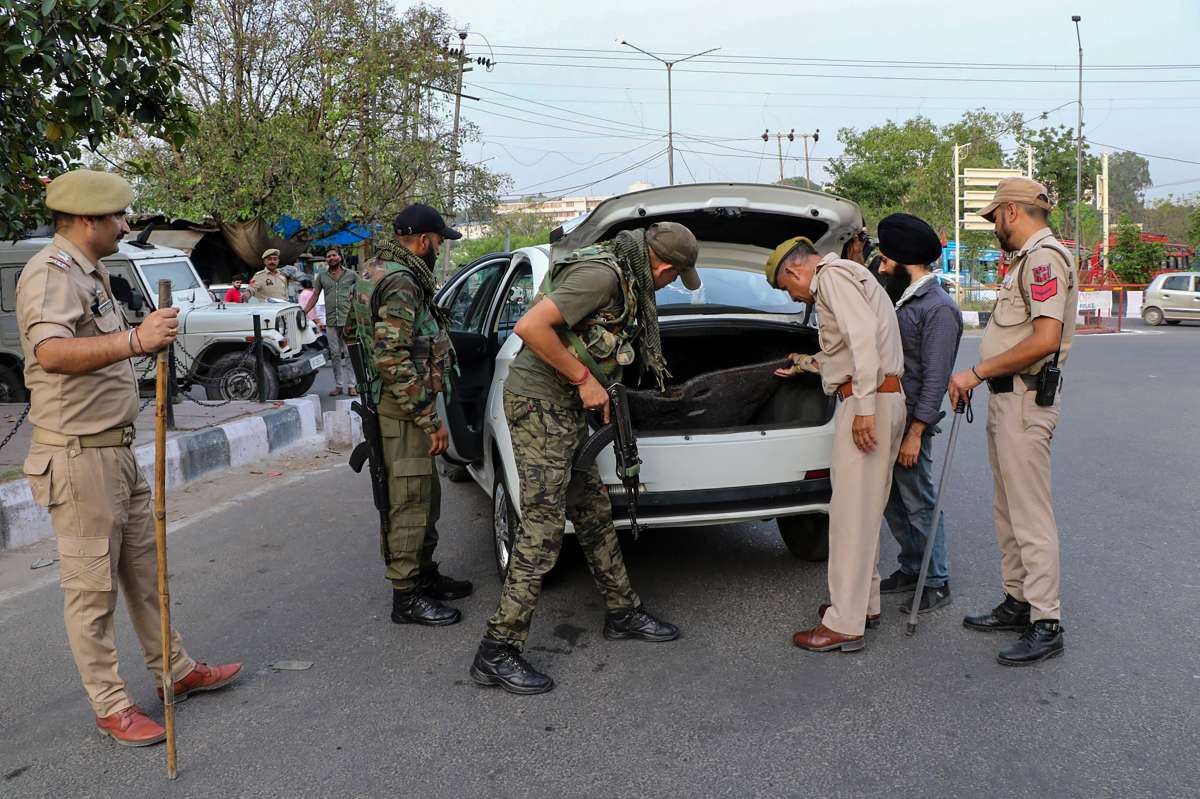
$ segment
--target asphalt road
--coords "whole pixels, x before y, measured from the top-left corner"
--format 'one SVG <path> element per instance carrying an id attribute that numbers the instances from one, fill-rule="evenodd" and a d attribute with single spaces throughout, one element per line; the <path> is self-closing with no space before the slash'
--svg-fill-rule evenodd
<path id="1" fill-rule="evenodd" d="M 807 654 L 790 646 L 791 631 L 810 624 L 825 592 L 824 567 L 791 559 L 770 523 L 652 533 L 625 549 L 633 578 L 648 606 L 683 626 L 684 638 L 668 645 L 605 641 L 600 634 L 603 608 L 579 557 L 545 590 L 527 655 L 559 681 L 549 695 L 521 698 L 474 686 L 466 671 L 499 587 L 491 562 L 488 501 L 475 486 L 446 484 L 440 558 L 446 571 L 477 582 L 461 625 L 433 630 L 391 624 L 366 480 L 326 461 L 238 503 L 239 482 L 213 483 L 212 511 L 172 536 L 174 616 L 193 655 L 209 660 L 244 659 L 247 676 L 229 691 L 193 698 L 179 708 L 180 777 L 169 785 L 163 774 L 165 749 L 125 750 L 98 736 L 67 650 L 56 585 L 0 595 L 0 788 L 2 796 L 326 797 L 825 796 L 1193 797 L 1200 794 L 1200 639 L 1193 619 L 1200 600 L 1196 527 L 1200 328 L 1182 327 L 1153 333 L 1078 339 L 1066 372 L 1065 412 L 1055 440 L 1055 493 L 1063 544 L 1066 656 L 1027 670 L 1000 667 L 993 655 L 1008 639 L 963 630 L 960 616 L 999 600 L 998 560 L 992 532 L 982 397 L 977 420 L 962 431 L 947 510 L 955 604 L 924 619 L 916 638 L 904 637 L 899 597 L 885 597 L 883 629 L 869 633 L 864 653 Z M 122 609 L 119 641 L 135 700 L 160 713 Z M 284 659 L 313 661 L 311 670 L 273 672 L 268 664 Z M 890 572 L 897 548 L 885 531 L 883 571 Z M 973 359 L 979 339 L 965 340 L 962 361 Z"/>

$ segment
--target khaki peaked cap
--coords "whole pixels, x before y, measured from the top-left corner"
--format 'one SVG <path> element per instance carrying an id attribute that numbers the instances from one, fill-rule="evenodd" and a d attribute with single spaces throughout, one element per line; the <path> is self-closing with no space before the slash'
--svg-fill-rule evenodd
<path id="1" fill-rule="evenodd" d="M 1042 184 L 1029 178 L 1021 177 L 1004 178 L 999 182 L 994 196 L 991 202 L 979 212 L 979 216 L 989 221 L 994 221 L 993 217 L 997 209 L 1006 203 L 1014 203 L 1035 206 L 1047 211 L 1052 209 L 1053 205 L 1050 201 L 1046 187 Z"/>
<path id="2" fill-rule="evenodd" d="M 124 212 L 131 205 L 133 197 L 131 184 L 123 178 L 111 173 L 81 169 L 67 172 L 53 179 L 47 187 L 46 206 L 53 211 L 80 216 L 100 216 Z"/>

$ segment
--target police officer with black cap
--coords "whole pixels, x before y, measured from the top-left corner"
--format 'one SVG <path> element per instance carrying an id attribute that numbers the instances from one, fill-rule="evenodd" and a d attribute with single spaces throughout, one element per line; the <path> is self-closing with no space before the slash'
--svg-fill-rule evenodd
<path id="1" fill-rule="evenodd" d="M 881 594 L 914 592 L 929 532 L 937 530 L 926 586 L 918 602 L 921 614 L 951 603 L 944 518 L 932 519 L 936 498 L 933 481 L 932 438 L 943 415 L 941 404 L 963 332 L 961 312 L 929 268 L 943 255 L 940 238 L 931 226 L 916 216 L 899 212 L 882 219 L 877 227 L 881 257 L 878 276 L 896 305 L 904 362 L 902 382 L 907 409 L 905 431 L 892 477 L 891 491 L 884 515 L 900 547 L 898 569 L 880 583 Z"/>

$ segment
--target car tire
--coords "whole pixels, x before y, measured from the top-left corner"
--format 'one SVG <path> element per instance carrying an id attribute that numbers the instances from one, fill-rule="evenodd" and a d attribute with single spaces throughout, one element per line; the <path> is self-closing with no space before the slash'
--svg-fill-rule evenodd
<path id="1" fill-rule="evenodd" d="M 315 369 L 314 371 L 292 382 L 281 385 L 279 389 L 279 397 L 283 399 L 292 399 L 304 396 L 311 389 L 317 378 L 318 373 Z"/>
<path id="2" fill-rule="evenodd" d="M 220 356 L 212 365 L 204 381 L 206 395 L 209 400 L 238 400 L 253 401 L 258 399 L 257 384 L 255 372 L 255 359 L 242 352 L 233 352 Z M 264 376 L 265 400 L 270 401 L 278 398 L 280 389 L 277 371 L 272 363 L 268 362 L 264 366 Z"/>
<path id="3" fill-rule="evenodd" d="M 22 403 L 28 401 L 29 395 L 19 372 L 7 366 L 0 366 L 0 403 Z"/>
<path id="4" fill-rule="evenodd" d="M 1165 320 L 1166 324 L 1173 326 L 1176 326 L 1180 324 L 1182 320 L 1173 320 L 1167 319 L 1169 320 Z"/>
<path id="5" fill-rule="evenodd" d="M 1164 315 L 1160 308 L 1154 307 L 1149 307 L 1142 310 L 1142 318 L 1145 323 L 1150 326 L 1158 326 L 1162 324 L 1164 320 Z"/>
<path id="6" fill-rule="evenodd" d="M 780 534 L 788 550 L 796 557 L 804 560 L 816 562 L 827 560 L 829 555 L 829 517 L 823 513 L 778 518 L 777 523 Z"/>
<path id="7" fill-rule="evenodd" d="M 492 495 L 492 536 L 494 560 L 501 582 L 505 579 L 511 560 L 511 556 L 520 528 L 520 521 L 512 498 L 509 493 L 502 469 L 497 461 L 495 469 L 495 476 Z"/>
<path id="8" fill-rule="evenodd" d="M 472 481 L 472 477 L 466 466 L 451 463 L 442 459 L 445 466 L 445 475 L 448 480 L 453 483 L 467 483 Z"/>

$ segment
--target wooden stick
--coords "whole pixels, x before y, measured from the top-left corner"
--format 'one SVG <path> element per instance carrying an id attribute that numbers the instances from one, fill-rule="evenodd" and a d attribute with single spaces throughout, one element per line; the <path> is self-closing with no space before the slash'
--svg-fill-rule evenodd
<path id="1" fill-rule="evenodd" d="M 163 652 L 162 683 L 167 750 L 167 774 L 170 781 L 177 778 L 174 698 L 171 659 L 170 595 L 169 591 L 166 540 L 166 449 L 167 403 L 173 400 L 168 394 L 169 346 L 157 352 L 156 393 L 154 495 L 154 508 L 159 604 Z M 159 309 L 170 307 L 173 301 L 170 280 L 159 280 Z"/>

